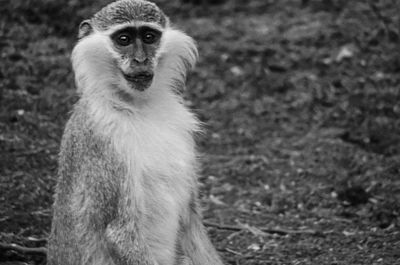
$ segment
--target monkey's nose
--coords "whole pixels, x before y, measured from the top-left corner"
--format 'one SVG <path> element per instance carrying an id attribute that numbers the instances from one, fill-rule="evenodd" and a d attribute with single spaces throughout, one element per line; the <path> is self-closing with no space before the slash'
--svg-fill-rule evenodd
<path id="1" fill-rule="evenodd" d="M 137 63 L 141 64 L 145 64 L 148 60 L 148 58 L 144 57 L 138 57 L 140 58 L 135 57 L 133 60 Z"/>

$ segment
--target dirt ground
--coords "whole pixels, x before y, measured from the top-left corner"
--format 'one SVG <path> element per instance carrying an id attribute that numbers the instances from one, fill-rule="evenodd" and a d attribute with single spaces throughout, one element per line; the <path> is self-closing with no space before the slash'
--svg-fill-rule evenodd
<path id="1" fill-rule="evenodd" d="M 321 0 L 183 1 L 157 0 L 158 4 L 171 18 L 175 24 L 197 40 L 200 53 L 200 63 L 188 79 L 187 103 L 206 125 L 206 133 L 198 138 L 203 164 L 201 179 L 204 216 L 210 236 L 227 264 L 311 264 L 318 265 L 379 264 L 400 265 L 400 4 L 394 0 L 367 1 Z M 76 97 L 69 57 L 75 41 L 78 23 L 92 14 L 108 1 L 5 0 L 0 6 L 0 263 L 21 261 L 31 264 L 46 264 L 42 254 L 8 250 L 3 246 L 13 243 L 28 247 L 45 247 L 51 220 L 52 193 L 56 179 L 57 155 L 63 128 Z"/>

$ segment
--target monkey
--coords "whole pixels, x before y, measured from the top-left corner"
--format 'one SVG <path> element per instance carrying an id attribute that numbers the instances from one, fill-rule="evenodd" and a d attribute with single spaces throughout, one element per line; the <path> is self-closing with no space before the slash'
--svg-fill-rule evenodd
<path id="1" fill-rule="evenodd" d="M 194 40 L 183 32 L 171 26 L 170 20 L 156 4 L 145 0 L 118 0 L 105 6 L 79 26 L 78 40 L 72 51 L 71 60 L 79 99 L 74 105 L 62 137 L 58 162 L 58 177 L 55 189 L 52 224 L 48 244 L 47 265 L 223 265 L 222 260 L 209 238 L 202 222 L 197 178 L 199 169 L 198 155 L 194 138 L 195 134 L 201 131 L 200 122 L 184 103 L 181 92 L 184 88 L 188 72 L 192 70 L 198 58 L 198 52 Z"/>

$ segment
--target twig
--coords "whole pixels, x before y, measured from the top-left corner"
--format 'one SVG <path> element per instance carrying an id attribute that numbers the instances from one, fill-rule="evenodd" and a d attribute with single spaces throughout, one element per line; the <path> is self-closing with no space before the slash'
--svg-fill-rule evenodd
<path id="1" fill-rule="evenodd" d="M 271 234 L 287 235 L 288 234 L 303 234 L 318 235 L 323 234 L 315 230 L 310 229 L 304 230 L 296 230 L 277 228 L 270 228 L 262 227 L 257 229 L 261 230 L 263 232 Z M 219 229 L 234 231 L 241 231 L 245 229 L 243 226 L 239 226 L 229 225 L 219 224 L 207 221 L 203 221 L 204 225 L 208 227 L 213 227 Z"/>
<path id="2" fill-rule="evenodd" d="M 254 160 L 258 159 L 263 160 L 269 160 L 263 155 L 252 154 L 246 155 L 228 155 L 210 154 L 205 154 L 206 159 L 208 157 L 209 157 L 213 159 L 228 160 L 236 159 L 241 160 Z"/>
<path id="3" fill-rule="evenodd" d="M 226 252 L 236 255 L 240 257 L 240 259 L 249 259 L 254 258 L 254 254 L 252 253 L 244 254 L 240 252 L 227 248 L 225 248 L 221 250 L 217 250 L 221 252 Z"/>
<path id="4" fill-rule="evenodd" d="M 28 150 L 17 152 L 14 154 L 19 157 L 22 156 L 31 156 L 36 155 L 40 153 L 47 152 L 48 150 L 49 149 L 41 148 L 37 148 L 39 149 L 32 150 Z"/>
<path id="5" fill-rule="evenodd" d="M 239 252 L 232 250 L 228 248 L 223 249 L 227 252 L 234 254 L 234 255 L 243 256 L 243 254 Z"/>
<path id="6" fill-rule="evenodd" d="M 263 155 L 254 155 L 256 154 L 248 155 L 222 155 L 212 154 L 208 154 L 204 156 L 206 157 L 206 159 L 218 160 L 222 163 L 226 163 L 226 166 L 233 165 L 235 165 L 242 162 L 242 161 L 257 162 L 261 161 L 262 163 L 266 164 L 270 163 L 267 157 Z"/>
<path id="7" fill-rule="evenodd" d="M 47 244 L 47 238 L 39 238 L 31 237 L 27 237 L 26 240 L 40 244 Z"/>
<path id="8" fill-rule="evenodd" d="M 45 255 L 43 256 L 47 255 L 47 251 L 46 248 L 42 247 L 33 248 L 21 246 L 16 244 L 11 244 L 1 243 L 0 241 L 0 249 L 7 250 L 11 250 L 22 253 L 26 254 Z"/>

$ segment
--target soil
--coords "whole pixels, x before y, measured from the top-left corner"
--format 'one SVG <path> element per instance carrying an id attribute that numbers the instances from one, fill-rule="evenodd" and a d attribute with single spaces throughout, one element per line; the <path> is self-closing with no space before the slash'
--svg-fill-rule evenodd
<path id="1" fill-rule="evenodd" d="M 317 265 L 352 264 L 400 264 L 400 29 L 400 5 L 394 0 L 363 1 L 323 0 L 182 1 L 157 0 L 157 4 L 170 16 L 173 23 L 197 40 L 201 58 L 196 69 L 189 77 L 185 94 L 186 102 L 205 125 L 205 133 L 197 139 L 203 162 L 202 173 L 200 177 L 205 220 L 210 236 L 227 264 L 313 264 Z M 73 104 L 77 99 L 69 57 L 76 38 L 78 24 L 109 1 L 5 0 L 0 7 L 0 208 L 0 241 L 3 245 L 12 243 L 31 248 L 45 246 L 51 223 L 52 194 L 56 180 L 57 156 L 63 128 Z M 45 257 L 37 253 L 28 254 L 20 251 L 5 250 L 0 243 L 0 264 L 45 264 Z"/>

